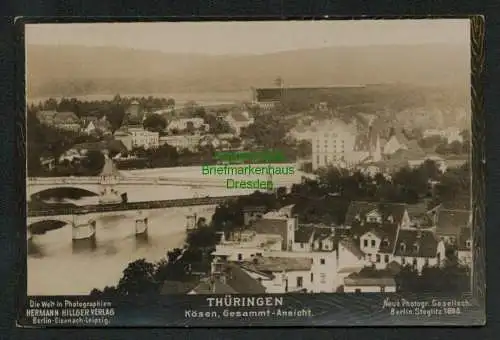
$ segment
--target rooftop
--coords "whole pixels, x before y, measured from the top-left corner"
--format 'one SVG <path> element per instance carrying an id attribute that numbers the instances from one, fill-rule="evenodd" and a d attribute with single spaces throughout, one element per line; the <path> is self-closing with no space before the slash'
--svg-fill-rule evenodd
<path id="1" fill-rule="evenodd" d="M 396 242 L 396 246 L 394 254 L 396 256 L 417 257 L 430 258 L 435 257 L 437 252 L 438 240 L 432 231 L 412 230 L 400 230 Z"/>
<path id="2" fill-rule="evenodd" d="M 378 270 L 374 268 L 368 267 L 364 267 L 361 271 L 353 273 L 347 276 L 344 280 L 344 285 L 349 286 L 395 286 L 396 283 L 392 274 L 389 270 Z"/>
<path id="3" fill-rule="evenodd" d="M 308 258 L 279 257 L 278 257 L 256 257 L 251 261 L 246 261 L 241 264 L 242 268 L 247 268 L 255 271 L 267 273 L 277 273 L 293 271 L 309 271 L 312 266 L 312 259 Z"/>
<path id="4" fill-rule="evenodd" d="M 467 227 L 469 223 L 471 215 L 471 212 L 467 210 L 450 210 L 440 208 L 442 209 L 438 209 L 436 233 L 440 235 L 452 235 L 457 236 L 461 228 Z"/>

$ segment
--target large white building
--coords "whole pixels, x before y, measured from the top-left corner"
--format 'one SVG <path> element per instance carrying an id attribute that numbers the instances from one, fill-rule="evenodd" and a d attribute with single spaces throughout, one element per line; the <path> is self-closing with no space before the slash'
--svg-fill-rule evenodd
<path id="1" fill-rule="evenodd" d="M 323 167 L 334 166 L 351 168 L 360 163 L 369 161 L 376 162 L 380 161 L 382 157 L 381 152 L 380 138 L 370 127 L 366 133 L 359 133 L 357 127 L 353 124 L 347 124 L 341 120 L 336 120 L 316 125 L 316 132 L 312 138 L 312 165 L 314 170 Z"/>
<path id="2" fill-rule="evenodd" d="M 159 133 L 157 132 L 148 131 L 142 128 L 129 128 L 128 131 L 132 138 L 132 147 L 143 147 L 147 149 L 151 148 L 155 148 L 159 146 Z"/>

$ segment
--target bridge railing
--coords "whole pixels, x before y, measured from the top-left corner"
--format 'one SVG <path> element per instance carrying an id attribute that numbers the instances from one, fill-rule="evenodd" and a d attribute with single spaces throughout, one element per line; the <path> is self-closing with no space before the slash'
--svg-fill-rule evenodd
<path id="1" fill-rule="evenodd" d="M 200 205 L 218 204 L 226 201 L 235 199 L 237 196 L 220 196 L 218 197 L 210 197 L 192 198 L 169 200 L 164 200 L 124 203 L 97 205 L 90 205 L 68 208 L 68 207 L 43 210 L 32 210 L 28 209 L 28 217 L 47 216 L 83 214 L 115 211 L 136 210 L 144 210 L 164 208 Z"/>

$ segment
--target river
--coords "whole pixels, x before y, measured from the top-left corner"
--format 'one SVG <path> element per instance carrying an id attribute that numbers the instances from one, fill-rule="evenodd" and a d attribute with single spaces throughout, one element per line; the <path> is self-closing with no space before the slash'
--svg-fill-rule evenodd
<path id="1" fill-rule="evenodd" d="M 33 243 L 38 251 L 36 255 L 29 255 L 27 260 L 28 280 L 28 295 L 74 295 L 89 294 L 93 288 L 101 289 L 108 286 L 117 284 L 127 264 L 135 260 L 143 258 L 149 261 L 157 261 L 165 256 L 168 250 L 183 246 L 185 241 L 186 215 L 196 212 L 199 217 L 205 217 L 209 222 L 215 210 L 215 206 L 190 207 L 161 209 L 148 211 L 148 229 L 149 241 L 145 244 L 136 242 L 132 220 L 118 212 L 114 215 L 107 215 L 97 219 L 97 249 L 91 252 L 74 252 L 72 246 L 72 231 L 69 225 L 42 234 L 33 236 Z"/>

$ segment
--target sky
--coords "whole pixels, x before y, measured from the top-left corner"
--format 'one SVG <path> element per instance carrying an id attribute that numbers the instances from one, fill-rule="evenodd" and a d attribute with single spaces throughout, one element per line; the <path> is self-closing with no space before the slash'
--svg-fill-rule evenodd
<path id="1" fill-rule="evenodd" d="M 427 19 L 425 20 L 398 20 L 298 21 L 236 22 L 185 22 L 62 24 L 30 24 L 26 26 L 26 43 L 40 45 L 64 45 L 109 46 L 161 51 L 168 53 L 196 53 L 217 55 L 232 54 L 262 54 L 301 49 L 311 49 L 338 46 L 353 46 L 368 45 L 446 43 L 459 44 L 469 44 L 469 19 Z"/>

